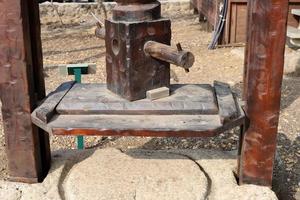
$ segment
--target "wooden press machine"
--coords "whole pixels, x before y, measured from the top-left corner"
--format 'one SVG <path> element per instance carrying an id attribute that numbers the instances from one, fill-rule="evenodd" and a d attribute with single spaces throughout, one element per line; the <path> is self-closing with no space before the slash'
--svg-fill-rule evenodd
<path id="1" fill-rule="evenodd" d="M 253 0 L 248 4 L 248 23 L 249 31 L 246 51 L 244 99 L 245 107 L 240 106 L 228 84 L 215 81 L 213 85 L 207 84 L 170 84 L 170 63 L 180 67 L 187 72 L 194 62 L 193 54 L 182 49 L 180 44 L 171 47 L 171 21 L 161 16 L 161 4 L 155 0 L 118 0 L 112 12 L 112 19 L 106 20 L 105 27 L 102 31 L 106 47 L 106 60 L 107 82 L 94 84 L 70 82 L 64 83 L 46 97 L 43 77 L 38 6 L 37 1 L 30 0 L 24 5 L 20 0 L 0 1 L 0 14 L 4 13 L 6 17 L 0 19 L 0 26 L 9 26 L 14 38 L 0 30 L 0 40 L 5 48 L 0 49 L 0 88 L 7 146 L 10 175 L 11 179 L 26 182 L 40 182 L 47 175 L 51 160 L 48 134 L 82 136 L 141 136 L 164 137 L 212 137 L 236 127 L 241 127 L 240 145 L 238 155 L 238 175 L 240 183 L 251 183 L 271 186 L 279 111 L 286 23 L 287 0 Z M 252 23 L 254 19 L 263 23 Z M 22 112 L 22 118 L 18 117 Z"/>

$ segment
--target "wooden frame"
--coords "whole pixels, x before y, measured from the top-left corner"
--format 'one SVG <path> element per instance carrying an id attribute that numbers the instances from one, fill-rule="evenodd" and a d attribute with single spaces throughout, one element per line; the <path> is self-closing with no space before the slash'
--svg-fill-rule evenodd
<path id="1" fill-rule="evenodd" d="M 245 43 L 246 41 L 246 36 L 247 30 L 246 32 L 247 20 L 247 4 L 248 0 L 230 0 L 229 2 L 227 15 L 226 20 L 227 18 L 226 23 L 222 37 L 220 41 L 221 44 L 226 44 Z M 289 25 L 293 27 L 298 27 L 299 22 L 297 21 L 300 19 L 295 18 L 295 16 L 291 13 L 291 9 L 300 9 L 300 0 L 289 0 L 289 4 L 288 21 L 287 19 L 288 25 Z"/>
<path id="2" fill-rule="evenodd" d="M 219 42 L 219 44 L 237 44 L 246 43 L 246 39 L 247 13 L 247 4 L 248 0 L 228 0 L 227 13 L 225 26 L 221 35 Z M 209 24 L 213 26 L 215 25 L 218 18 L 218 10 L 214 7 L 202 6 L 207 5 L 206 1 L 210 1 L 212 5 L 218 5 L 224 1 L 214 0 L 191 0 L 192 6 L 197 9 L 199 14 L 201 15 L 200 18 L 206 17 Z M 299 19 L 294 16 L 291 12 L 291 9 L 300 9 L 300 0 L 289 0 L 288 26 L 289 25 L 293 27 L 298 27 L 299 23 Z"/>
<path id="3" fill-rule="evenodd" d="M 12 180 L 27 182 L 41 182 L 47 173 L 50 166 L 50 152 L 48 135 L 32 124 L 30 116 L 39 101 L 44 98 L 45 90 L 42 69 L 42 58 L 38 6 L 37 1 L 31 0 L 0 1 L 0 90 L 4 123 L 4 127 L 9 165 L 10 176 Z M 240 184 L 248 183 L 262 185 L 271 186 L 279 113 L 284 54 L 286 28 L 288 8 L 288 0 L 252 0 L 248 7 L 248 30 L 245 66 L 245 83 L 244 96 L 246 101 L 245 112 L 247 121 L 241 138 L 239 156 L 239 168 L 238 173 Z M 253 23 L 258 20 L 262 23 Z"/>

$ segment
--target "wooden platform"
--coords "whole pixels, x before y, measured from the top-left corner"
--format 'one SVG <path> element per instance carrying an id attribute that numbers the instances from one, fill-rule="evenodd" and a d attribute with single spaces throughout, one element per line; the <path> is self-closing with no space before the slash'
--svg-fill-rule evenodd
<path id="1" fill-rule="evenodd" d="M 113 93 L 107 89 L 105 84 L 76 84 L 68 93 L 59 104 L 56 109 L 59 114 L 116 114 L 120 115 L 133 114 L 157 114 L 161 115 L 172 114 L 218 114 L 218 108 L 213 88 L 211 85 L 180 85 L 176 84 L 171 86 L 171 95 L 168 97 L 152 101 L 148 99 L 145 99 L 131 102 Z"/>
<path id="2" fill-rule="evenodd" d="M 105 84 L 74 84 L 71 82 L 63 84 L 55 91 L 48 96 L 45 100 L 32 114 L 33 123 L 50 133 L 58 135 L 108 135 L 131 136 L 156 136 L 195 137 L 202 137 L 213 136 L 239 125 L 243 123 L 244 117 L 243 113 L 237 104 L 235 98 L 227 84 L 215 82 L 214 87 L 207 84 L 197 84 L 181 85 L 177 84 L 170 87 L 171 95 L 168 97 L 153 101 L 146 99 L 130 102 L 108 91 Z"/>

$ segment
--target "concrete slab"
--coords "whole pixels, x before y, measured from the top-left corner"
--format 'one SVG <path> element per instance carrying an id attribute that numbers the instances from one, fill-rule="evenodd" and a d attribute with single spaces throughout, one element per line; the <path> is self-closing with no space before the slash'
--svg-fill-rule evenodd
<path id="1" fill-rule="evenodd" d="M 276 200 L 276 196 L 269 188 L 251 185 L 238 186 L 233 171 L 236 165 L 236 159 L 233 153 L 205 150 L 175 150 L 153 151 L 134 149 L 125 150 L 111 149 L 98 149 L 100 150 L 68 151 L 53 152 L 53 162 L 51 170 L 44 182 L 39 184 L 26 184 L 0 181 L 0 199 L 4 200 L 51 199 L 76 199 L 115 200 L 120 199 L 124 200 L 129 199 L 143 200 L 152 199 L 161 199 L 170 200 L 178 199 L 197 200 L 201 199 L 220 200 L 241 200 L 245 199 Z"/>
<path id="2" fill-rule="evenodd" d="M 300 39 L 300 29 L 290 26 L 287 26 L 287 35 L 289 38 L 296 39 Z"/>
<path id="3" fill-rule="evenodd" d="M 300 51 L 298 50 L 293 50 L 286 48 L 285 54 L 284 73 L 285 75 L 293 73 L 296 76 L 300 76 Z M 244 48 L 234 48 L 231 50 L 231 54 L 240 58 L 240 59 L 244 59 Z M 242 65 L 241 67 L 243 67 Z"/>
<path id="4" fill-rule="evenodd" d="M 294 16 L 295 15 L 300 16 L 300 9 L 292 9 L 291 12 Z"/>

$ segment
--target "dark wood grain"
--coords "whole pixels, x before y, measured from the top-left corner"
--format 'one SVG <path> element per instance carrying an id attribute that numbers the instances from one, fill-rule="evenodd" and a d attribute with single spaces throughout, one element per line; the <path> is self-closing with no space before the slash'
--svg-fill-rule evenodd
<path id="1" fill-rule="evenodd" d="M 153 0 L 138 0 L 140 1 L 135 0 L 129 1 L 123 0 L 119 0 L 117 5 L 113 8 L 112 13 L 112 19 L 116 21 L 124 21 L 131 22 L 144 21 L 148 21 L 155 20 L 161 18 L 161 5 L 159 1 Z"/>
<path id="2" fill-rule="evenodd" d="M 159 20 L 147 21 L 137 21 L 130 23 L 130 22 L 107 20 L 105 25 L 106 31 L 106 60 L 107 82 L 108 89 L 128 100 L 132 101 L 142 99 L 146 97 L 146 91 L 162 87 L 169 87 L 170 83 L 170 64 L 164 61 L 158 60 L 144 53 L 144 43 L 150 40 L 162 43 L 170 46 L 171 34 L 171 22 L 167 19 L 157 19 Z"/>
<path id="3" fill-rule="evenodd" d="M 57 105 L 58 105 L 63 98 L 65 96 L 75 83 L 74 81 L 70 81 L 62 84 L 53 92 L 48 95 L 46 99 L 36 110 L 36 116 L 42 121 L 46 123 L 50 122 L 49 121 L 53 116 L 55 114 Z"/>
<path id="4" fill-rule="evenodd" d="M 1 43 L 0 52 L 0 96 L 2 103 L 2 109 L 8 161 L 9 173 L 12 180 L 28 182 L 34 182 L 41 181 L 47 173 L 50 166 L 50 155 L 48 135 L 32 124 L 31 118 L 30 114 L 37 105 L 39 100 L 43 98 L 45 94 L 44 83 L 42 74 L 40 36 L 39 28 L 38 5 L 36 1 L 10 0 L 12 1 L 0 1 L 0 16 L 6 16 L 0 18 L 0 39 Z"/>
<path id="5" fill-rule="evenodd" d="M 238 106 L 236 112 L 240 114 L 235 117 L 230 117 L 226 124 L 222 124 L 213 89 L 211 85 L 204 84 L 194 85 L 171 85 L 171 96 L 159 100 L 153 101 L 146 99 L 134 102 L 130 102 L 106 90 L 105 84 L 75 84 L 71 90 L 65 95 L 60 103 L 57 107 L 57 113 L 47 124 L 38 118 L 35 113 L 37 109 L 32 113 L 32 119 L 35 124 L 50 133 L 60 135 L 101 135 L 124 136 L 183 137 L 206 137 L 213 136 L 235 127 L 243 124 L 245 116 Z M 231 99 L 235 105 L 230 88 L 226 84 L 216 83 L 220 99 L 220 103 L 228 103 Z M 198 108 L 209 108 L 208 105 L 215 109 L 213 113 L 197 114 L 198 110 L 189 113 L 189 109 Z M 221 107 L 227 109 L 232 107 L 227 105 Z M 169 108 L 168 105 L 174 105 Z M 229 100 L 226 98 L 230 96 Z M 227 113 L 232 114 L 231 111 Z M 171 114 L 166 114 L 172 112 Z"/>
<path id="6" fill-rule="evenodd" d="M 106 50 L 106 61 L 107 83 L 107 88 L 113 92 L 130 101 L 140 100 L 146 97 L 146 91 L 162 87 L 169 87 L 170 83 L 170 64 L 167 62 L 153 58 L 144 52 L 144 44 L 148 41 L 155 41 L 166 45 L 170 45 L 171 39 L 171 23 L 169 19 L 161 18 L 161 10 L 160 3 L 155 0 L 144 0 L 140 1 L 134 0 L 129 1 L 125 0 L 119 0 L 117 4 L 112 11 L 112 19 L 106 20 L 105 24 L 106 36 L 105 40 Z"/>
<path id="7" fill-rule="evenodd" d="M 241 184 L 249 183 L 254 184 L 272 186 L 272 180 L 277 133 L 280 107 L 281 87 L 283 72 L 285 43 L 286 37 L 286 30 L 288 7 L 288 0 L 253 0 L 248 8 L 250 25 L 247 46 L 247 82 L 245 98 L 246 102 L 245 111 L 249 121 L 249 126 L 244 135 L 242 145 L 239 174 L 239 180 Z"/>
<path id="8" fill-rule="evenodd" d="M 238 126 L 242 124 L 244 119 L 243 115 L 227 124 L 223 126 L 220 122 L 220 119 L 218 115 L 56 115 L 49 124 L 44 124 L 36 118 L 34 122 L 39 125 L 42 126 L 51 133 L 55 135 L 66 135 L 107 136 L 133 136 L 156 137 L 212 137 Z"/>
<path id="9" fill-rule="evenodd" d="M 30 27 L 30 36 L 32 61 L 33 70 L 32 70 L 31 74 L 27 74 L 34 77 L 34 85 L 36 92 L 37 90 L 37 95 L 38 101 L 44 100 L 45 96 L 45 83 L 44 79 L 43 62 L 42 46 L 40 36 L 41 36 L 40 17 L 39 10 L 39 6 L 36 2 L 36 0 L 27 0 L 29 17 L 28 19 Z"/>
<path id="10" fill-rule="evenodd" d="M 218 115 L 186 115 L 174 116 L 170 115 L 166 116 L 154 115 L 147 116 L 143 115 L 88 115 L 83 116 L 77 115 L 60 115 L 47 125 L 53 134 L 58 135 L 87 135 L 128 136 L 161 137 L 210 137 L 215 136 L 224 131 L 240 124 L 240 120 L 235 121 L 232 126 L 224 127 L 222 126 Z"/>
<path id="11" fill-rule="evenodd" d="M 57 112 L 61 114 L 120 114 L 124 115 L 129 114 L 158 114 L 162 115 L 175 114 L 218 114 L 218 108 L 216 102 L 216 96 L 215 98 L 213 87 L 207 84 L 197 85 L 178 85 L 180 84 L 171 85 L 171 96 L 152 101 L 148 99 L 145 99 L 131 102 L 118 96 L 106 89 L 106 84 L 76 84 L 68 93 L 59 104 L 57 107 Z"/>
<path id="12" fill-rule="evenodd" d="M 234 96 L 229 85 L 228 84 L 216 81 L 214 82 L 214 86 L 216 94 L 219 109 L 219 113 L 222 124 L 229 122 L 234 119 L 238 117 L 239 115 L 236 101 Z"/>
<path id="13" fill-rule="evenodd" d="M 220 126 L 221 126 L 218 115 L 167 115 L 163 116 L 159 115 L 59 115 L 50 122 L 48 126 L 52 127 L 53 134 L 58 134 L 58 129 L 69 129 L 69 132 L 71 135 L 75 134 L 81 134 L 85 135 L 94 133 L 96 135 L 97 132 L 103 132 L 104 135 L 106 131 L 114 135 L 123 132 L 122 134 L 123 136 L 126 131 L 130 136 L 130 132 L 137 133 L 140 131 L 143 132 L 156 132 L 157 136 L 159 135 L 159 132 L 178 132 L 184 133 L 190 131 L 199 132 L 206 131 L 210 132 Z M 87 130 L 83 132 L 77 130 Z M 72 130 L 74 130 L 73 134 L 72 134 Z M 182 134 L 183 137 L 186 134 Z M 138 135 L 142 135 L 141 133 Z"/>
<path id="14" fill-rule="evenodd" d="M 34 95 L 37 99 L 32 100 L 33 105 L 32 110 L 37 107 L 40 102 L 45 98 L 45 84 L 44 75 L 42 46 L 40 21 L 39 4 L 34 0 L 28 0 L 27 2 L 28 8 L 30 29 L 31 43 L 31 48 L 33 65 L 33 74 L 32 74 L 34 81 L 35 95 Z M 39 178 L 38 176 L 38 181 L 42 181 L 43 178 L 46 177 L 51 165 L 51 154 L 49 137 L 48 133 L 39 128 L 38 131 L 38 140 L 37 145 L 39 145 L 39 153 L 36 158 L 40 159 L 41 165 L 41 172 Z"/>

